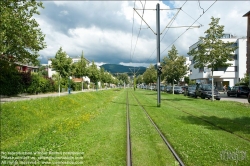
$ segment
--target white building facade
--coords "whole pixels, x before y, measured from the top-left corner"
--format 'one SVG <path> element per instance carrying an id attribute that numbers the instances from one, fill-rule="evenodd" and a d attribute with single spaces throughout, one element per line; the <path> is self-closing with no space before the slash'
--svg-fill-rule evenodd
<path id="1" fill-rule="evenodd" d="M 240 81 L 240 79 L 244 77 L 244 75 L 246 72 L 246 43 L 247 39 L 245 38 L 237 38 L 229 34 L 225 34 L 223 38 L 221 40 L 225 42 L 233 42 L 235 46 L 239 48 L 232 53 L 233 60 L 226 62 L 231 64 L 231 66 L 227 67 L 223 67 L 215 69 L 213 73 L 214 81 L 214 85 L 220 90 L 222 89 L 224 85 L 231 87 L 233 86 Z M 193 56 L 189 56 L 191 63 L 189 67 L 190 67 L 190 74 L 189 78 L 192 80 L 196 80 L 196 83 L 200 83 L 203 84 L 207 83 L 211 84 L 212 83 L 211 78 L 211 69 L 205 67 L 203 68 L 199 68 L 195 69 L 194 66 Z M 189 50 L 191 50 L 198 47 L 196 46 L 201 42 L 198 42 L 189 47 Z"/>

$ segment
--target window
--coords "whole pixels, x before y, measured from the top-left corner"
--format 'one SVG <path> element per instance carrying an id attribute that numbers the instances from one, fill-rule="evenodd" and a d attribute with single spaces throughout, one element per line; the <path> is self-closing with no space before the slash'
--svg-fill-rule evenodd
<path id="1" fill-rule="evenodd" d="M 233 47 L 237 47 L 237 42 L 232 45 Z"/>
<path id="2" fill-rule="evenodd" d="M 215 68 L 214 71 L 224 71 L 224 73 L 227 69 L 227 67 L 217 67 L 219 68 Z"/>
<path id="3" fill-rule="evenodd" d="M 239 71 L 237 70 L 237 66 L 233 66 L 235 67 L 235 72 Z"/>
<path id="4" fill-rule="evenodd" d="M 236 53 L 234 56 L 234 60 L 237 60 L 237 56 L 238 57 Z"/>
<path id="5" fill-rule="evenodd" d="M 204 72 L 204 67 L 200 68 L 199 69 L 200 74 L 202 72 Z"/>

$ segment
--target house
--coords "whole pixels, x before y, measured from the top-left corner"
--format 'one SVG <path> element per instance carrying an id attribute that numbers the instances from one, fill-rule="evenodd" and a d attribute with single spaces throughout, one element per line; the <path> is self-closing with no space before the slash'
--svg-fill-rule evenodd
<path id="1" fill-rule="evenodd" d="M 250 11 L 248 12 L 244 15 L 243 16 L 243 17 L 247 17 L 247 21 L 248 19 L 247 24 L 247 72 L 250 77 Z M 250 79 L 249 81 L 249 86 L 250 84 Z"/>
<path id="2" fill-rule="evenodd" d="M 25 63 L 20 63 L 16 62 L 15 65 L 16 63 L 16 69 L 20 72 L 26 72 L 24 73 L 33 72 L 38 72 L 39 67 L 37 66 L 33 66 L 33 65 L 28 63 L 24 64 Z"/>
<path id="3" fill-rule="evenodd" d="M 238 48 L 233 54 L 232 52 L 233 59 L 232 61 L 228 61 L 227 63 L 231 63 L 232 65 L 228 67 L 223 67 L 215 69 L 213 73 L 214 80 L 214 84 L 218 89 L 222 89 L 223 85 L 231 86 L 229 87 L 233 86 L 240 81 L 240 79 L 244 77 L 244 75 L 246 72 L 246 43 L 247 39 L 245 38 L 238 38 L 230 34 L 224 34 L 222 39 L 220 39 L 224 42 L 234 42 L 234 45 L 238 47 Z M 189 56 L 191 62 L 190 67 L 190 76 L 189 76 L 191 80 L 196 80 L 196 83 L 211 83 L 211 69 L 205 67 L 203 68 L 196 69 L 194 68 L 194 64 L 193 57 Z M 189 50 L 196 48 L 201 41 L 199 41 L 189 47 Z"/>

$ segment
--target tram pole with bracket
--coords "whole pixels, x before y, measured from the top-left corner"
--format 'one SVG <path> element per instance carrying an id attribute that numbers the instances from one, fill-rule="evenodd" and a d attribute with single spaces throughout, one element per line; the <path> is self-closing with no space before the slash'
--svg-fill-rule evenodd
<path id="1" fill-rule="evenodd" d="M 157 3 L 156 8 L 156 34 L 157 32 L 156 38 L 157 44 L 156 42 L 157 46 L 157 71 L 158 69 L 160 65 L 160 14 L 159 9 L 160 11 L 160 7 L 159 3 Z M 161 105 L 161 100 L 160 85 L 161 80 L 160 75 L 160 74 L 161 73 L 157 72 L 157 107 L 160 107 Z"/>

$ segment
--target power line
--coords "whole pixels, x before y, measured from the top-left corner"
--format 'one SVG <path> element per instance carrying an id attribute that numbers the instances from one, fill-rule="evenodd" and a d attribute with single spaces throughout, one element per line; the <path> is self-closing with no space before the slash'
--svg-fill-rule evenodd
<path id="1" fill-rule="evenodd" d="M 136 42 L 133 53 L 131 58 L 131 62 L 136 48 L 139 36 L 141 31 L 142 21 L 141 19 L 141 21 L 140 28 L 138 33 Z M 143 9 L 142 18 L 143 18 L 145 6 L 146 4 L 146 0 L 145 0 L 144 7 L 143 5 L 141 1 L 140 1 L 142 5 Z"/>
<path id="2" fill-rule="evenodd" d="M 186 4 L 187 0 L 186 0 L 183 5 L 179 8 L 173 8 L 176 9 L 180 9 L 178 11 L 168 24 L 164 29 L 162 32 L 163 33 L 167 27 L 172 25 L 172 24 L 176 18 L 178 14 L 184 5 Z M 157 49 L 156 47 L 152 53 L 149 58 L 148 57 L 146 61 L 148 61 L 152 56 L 156 50 Z M 167 33 L 169 29 L 168 28 L 161 40 L 161 42 Z"/>
<path id="3" fill-rule="evenodd" d="M 132 48 L 133 34 L 134 20 L 134 9 L 133 12 L 133 18 L 132 31 L 131 44 L 130 57 L 130 61 L 132 61 Z M 135 4 L 136 0 L 134 3 L 134 8 L 135 6 Z"/>
<path id="4" fill-rule="evenodd" d="M 209 8 L 207 8 L 205 12 L 196 19 L 193 24 L 189 26 L 186 30 L 186 31 L 185 31 L 174 40 L 174 42 L 172 42 L 165 50 L 161 52 L 161 54 L 166 51 L 167 48 L 168 48 L 176 42 L 183 34 L 187 32 L 188 29 L 189 30 L 192 25 L 198 21 L 199 18 L 200 20 L 201 16 L 202 16 L 214 5 L 217 0 L 215 0 L 212 5 L 209 6 Z"/>

